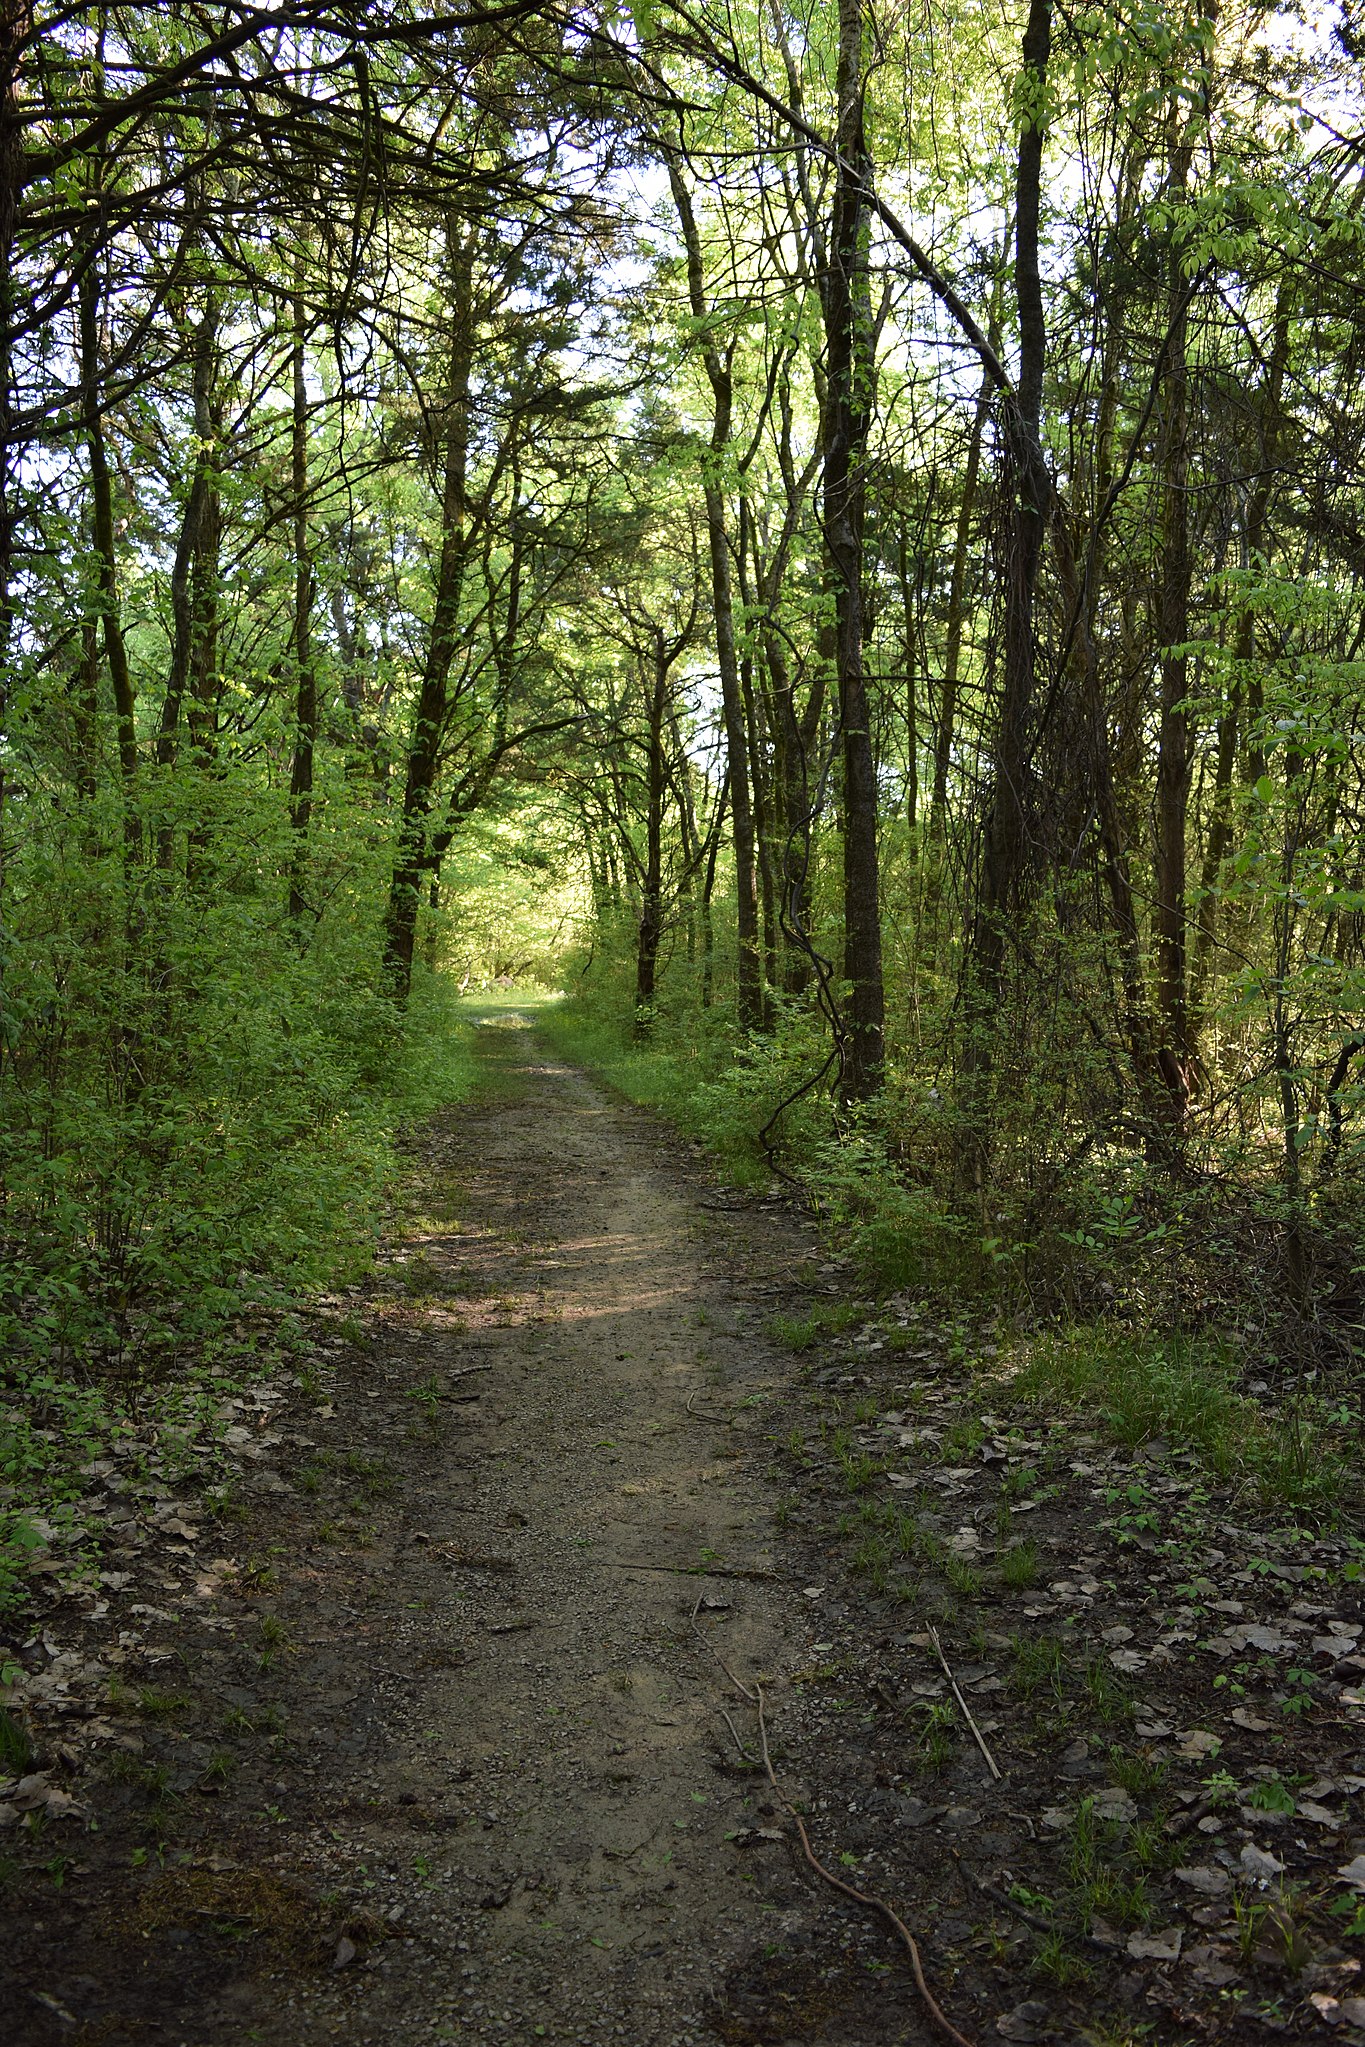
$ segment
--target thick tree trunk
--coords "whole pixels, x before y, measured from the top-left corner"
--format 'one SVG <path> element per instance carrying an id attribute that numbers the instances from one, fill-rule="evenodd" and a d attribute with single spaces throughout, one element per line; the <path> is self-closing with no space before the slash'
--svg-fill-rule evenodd
<path id="1" fill-rule="evenodd" d="M 829 394 L 825 408 L 823 503 L 826 540 L 835 589 L 835 669 L 838 686 L 843 778 L 844 975 L 849 987 L 842 1093 L 848 1102 L 867 1100 L 880 1088 L 884 1063 L 884 999 L 881 946 L 876 773 L 864 659 L 863 537 L 866 489 L 864 465 L 875 367 L 873 330 L 868 302 L 867 254 L 872 166 L 863 128 L 864 30 L 861 0 L 839 0 L 838 149 L 828 269 L 822 290 Z"/>

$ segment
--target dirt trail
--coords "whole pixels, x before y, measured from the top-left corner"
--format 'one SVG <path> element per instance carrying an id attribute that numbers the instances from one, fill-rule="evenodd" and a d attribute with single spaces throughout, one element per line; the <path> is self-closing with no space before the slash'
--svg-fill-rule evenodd
<path id="1" fill-rule="evenodd" d="M 792 1593 L 765 1578 L 684 1576 L 706 1561 L 739 1571 L 769 1572 L 772 1503 L 762 1479 L 710 1415 L 771 1379 L 775 1368 L 696 1236 L 695 1212 L 658 1156 L 658 1138 L 512 1027 L 483 1032 L 504 1080 L 490 1109 L 452 1119 L 445 1168 L 455 1167 L 462 1225 L 423 1243 L 427 1286 L 471 1291 L 426 1316 L 449 1326 L 419 1344 L 436 1375 L 475 1366 L 484 1397 L 464 1411 L 441 1475 L 420 1500 L 421 1527 L 394 1595 L 416 1598 L 438 1577 L 428 1607 L 405 1616 L 385 1653 L 405 1669 L 452 1662 L 387 1692 L 372 1742 L 339 1792 L 345 1805 L 370 1792 L 454 1809 L 460 1823 L 423 1854 L 430 1888 L 408 1902 L 403 1923 L 421 1938 L 389 1949 L 361 1988 L 345 1982 L 300 2011 L 296 2037 L 306 2040 L 342 2012 L 345 2038 L 427 2039 L 448 2013 L 476 2037 L 690 2042 L 710 2035 L 703 2004 L 726 1965 L 759 1936 L 754 1897 L 724 1839 L 744 1823 L 749 1784 L 716 1774 L 726 1682 L 689 1623 L 698 1596 L 727 1602 L 724 1617 L 697 1615 L 737 1668 L 777 1672 L 797 1655 Z M 354 1852 L 394 1863 L 413 1850 L 412 1833 L 392 1811 L 353 1839 Z"/>
<path id="2" fill-rule="evenodd" d="M 150 1623 L 194 1688 L 164 1727 L 148 1719 L 96 1800 L 102 1835 L 20 1933 L 17 1972 L 0 2010 L 14 2042 L 191 2047 L 458 2040 L 665 2043 L 798 2039 L 857 2047 L 847 2000 L 812 1961 L 770 2027 L 768 1989 L 744 1996 L 768 1953 L 824 1946 L 815 1922 L 832 1907 L 797 1873 L 764 1784 L 740 1756 L 754 1726 L 716 1659 L 771 1681 L 776 1740 L 815 1631 L 798 1564 L 779 1570 L 763 1406 L 792 1368 L 761 1331 L 809 1248 L 778 1218 L 763 1218 L 759 1263 L 736 1264 L 730 1214 L 707 1214 L 707 1184 L 681 1144 L 556 1059 L 512 1012 L 480 1029 L 490 1083 L 481 1102 L 437 1118 L 413 1148 L 424 1214 L 403 1231 L 355 1323 L 321 1346 L 333 1369 L 266 1415 L 273 1448 L 249 1486 L 236 1563 Z"/>

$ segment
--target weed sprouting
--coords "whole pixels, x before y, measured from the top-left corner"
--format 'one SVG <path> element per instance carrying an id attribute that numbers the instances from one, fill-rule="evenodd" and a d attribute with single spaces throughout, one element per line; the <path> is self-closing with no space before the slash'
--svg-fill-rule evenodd
<path id="1" fill-rule="evenodd" d="M 1026 1540 L 1009 1547 L 1001 1557 L 999 1570 L 1002 1583 L 1013 1590 L 1028 1590 L 1036 1584 L 1039 1575 L 1040 1561 L 1037 1546 L 1032 1540 Z"/>

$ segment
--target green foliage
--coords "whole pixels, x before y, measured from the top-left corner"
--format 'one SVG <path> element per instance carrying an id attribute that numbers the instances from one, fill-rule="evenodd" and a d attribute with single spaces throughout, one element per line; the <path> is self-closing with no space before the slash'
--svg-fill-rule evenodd
<path id="1" fill-rule="evenodd" d="M 1023 1362 L 1009 1382 L 1009 1397 L 1053 1412 L 1065 1405 L 1096 1416 L 1129 1448 L 1156 1437 L 1196 1452 L 1204 1465 L 1219 1477 L 1243 1475 L 1254 1479 L 1267 1496 L 1306 1512 L 1330 1513 L 1342 1497 L 1346 1469 L 1329 1431 L 1329 1414 L 1271 1414 L 1237 1387 L 1237 1359 L 1232 1347 L 1213 1338 L 1127 1329 L 1107 1321 L 1040 1333 L 1023 1348 Z M 1153 1531 L 1157 1525 L 1142 1493 L 1117 1501 L 1120 1520 Z"/>
<path id="2" fill-rule="evenodd" d="M 117 1086 L 113 1055 L 123 1042 L 112 1010 L 98 1032 L 82 991 L 49 980 L 50 1024 L 24 1041 L 26 1085 L 8 1091 L 0 1131 L 5 1227 L 0 1253 L 0 1613 L 19 1605 L 34 1552 L 53 1552 L 78 1576 L 94 1559 L 81 1467 L 113 1455 L 130 1485 L 215 1479 L 220 1398 L 235 1383 L 288 1355 L 294 1337 L 284 1312 L 296 1297 L 359 1272 L 368 1261 L 394 1159 L 391 1138 L 398 1121 L 460 1096 L 474 1072 L 467 1031 L 445 983 L 419 981 L 405 1026 L 354 959 L 248 947 L 239 900 L 229 895 L 212 958 L 181 963 L 187 986 L 140 1048 L 143 1084 Z M 11 953 L 10 998 L 38 980 L 42 961 L 16 944 Z M 106 996 L 131 1003 L 142 968 L 109 978 Z"/>

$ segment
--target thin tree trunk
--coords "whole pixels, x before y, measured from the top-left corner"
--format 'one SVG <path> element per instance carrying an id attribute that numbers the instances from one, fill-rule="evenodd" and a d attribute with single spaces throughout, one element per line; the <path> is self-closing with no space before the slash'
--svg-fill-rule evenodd
<path id="1" fill-rule="evenodd" d="M 701 355 L 714 402 L 709 454 L 703 475 L 711 574 L 713 615 L 731 793 L 730 803 L 737 885 L 737 1016 L 741 1029 L 758 1029 L 763 1021 L 763 989 L 756 837 L 749 773 L 748 748 L 734 621 L 733 581 L 722 484 L 722 466 L 732 427 L 732 378 L 729 354 L 723 356 L 711 341 L 703 341 Z M 701 242 L 689 191 L 673 152 L 661 143 L 686 255 L 690 307 L 695 320 L 702 323 L 708 316 Z"/>
<path id="2" fill-rule="evenodd" d="M 835 667 L 838 687 L 843 776 L 844 975 L 849 987 L 842 1094 L 850 1102 L 868 1100 L 880 1087 L 885 1057 L 877 819 L 877 787 L 864 659 L 863 539 L 866 487 L 864 466 L 875 364 L 873 332 L 868 303 L 867 253 L 872 166 L 863 126 L 864 30 L 861 0 L 839 0 L 838 149 L 828 269 L 822 292 L 827 356 L 828 398 L 825 410 L 823 504 L 827 547 L 835 585 Z"/>
<path id="3" fill-rule="evenodd" d="M 1253 606 L 1245 601 L 1238 612 L 1234 644 L 1234 670 L 1228 701 L 1218 722 L 1216 763 L 1208 833 L 1200 875 L 1200 897 L 1191 963 L 1190 1008 L 1193 1029 L 1200 1028 L 1218 929 L 1218 879 L 1232 842 L 1232 787 L 1239 744 L 1243 680 L 1253 672 L 1256 620 Z M 1282 422 L 1283 383 L 1288 357 L 1291 286 L 1282 284 L 1277 302 L 1271 352 L 1262 399 L 1259 472 L 1245 514 L 1242 568 L 1250 570 L 1262 546 L 1277 479 L 1275 473 Z"/>
<path id="4" fill-rule="evenodd" d="M 472 363 L 472 240 L 463 243 L 453 226 L 448 238 L 452 277 L 450 354 L 445 413 L 445 453 L 442 498 L 442 528 L 431 632 L 410 745 L 397 844 L 386 913 L 383 962 L 389 988 L 400 1005 L 410 992 L 421 881 L 427 865 L 427 829 L 438 769 L 441 739 L 447 713 L 449 675 L 456 651 L 467 548 L 467 491 L 470 379 Z"/>
<path id="5" fill-rule="evenodd" d="M 906 537 L 902 530 L 898 551 L 898 572 L 901 588 L 904 652 L 905 710 L 907 740 L 907 776 L 905 800 L 906 820 L 913 838 L 919 822 L 918 706 L 917 702 L 915 608 L 911 590 Z"/>
<path id="6" fill-rule="evenodd" d="M 136 811 L 138 760 L 134 690 L 121 621 L 118 585 L 113 497 L 100 398 L 99 355 L 100 282 L 97 264 L 92 251 L 82 271 L 78 290 L 82 407 L 89 471 L 97 603 L 104 651 L 114 698 L 118 755 L 125 802 L 125 846 L 130 857 L 136 857 L 142 839 Z"/>
<path id="7" fill-rule="evenodd" d="M 760 905 L 764 968 L 763 1027 L 771 1028 L 773 1017 L 766 991 L 778 985 L 780 967 L 778 924 L 772 848 L 772 823 L 762 755 L 762 734 L 759 708 L 754 687 L 752 657 L 746 654 L 740 663 L 740 681 L 748 743 L 748 756 L 753 798 L 753 817 Z"/>
<path id="8" fill-rule="evenodd" d="M 723 833 L 724 817 L 728 801 L 729 785 L 728 769 L 723 783 L 709 840 L 700 905 L 702 954 L 701 1007 L 706 1011 L 712 1006 L 714 994 L 714 937 L 712 907 L 718 855 Z"/>
<path id="9" fill-rule="evenodd" d="M 19 518 L 19 498 L 24 449 L 18 426 L 12 335 L 15 309 L 14 266 L 18 217 L 24 182 L 23 118 L 18 93 L 22 62 L 30 25 L 27 0 L 0 0 L 0 725 L 8 727 L 14 615 L 13 564 Z M 3 898 L 8 869 L 7 853 L 10 836 L 5 817 L 9 786 L 6 761 L 0 757 L 0 937 L 5 929 Z M 0 945 L 0 988 L 7 947 Z M 6 1054 L 0 1033 L 0 1069 Z"/>
<path id="10" fill-rule="evenodd" d="M 210 286 L 195 338 L 192 392 L 196 450 L 194 467 L 170 579 L 172 630 L 171 658 L 156 739 L 155 754 L 158 769 L 169 770 L 176 760 L 185 697 L 192 677 L 196 628 L 196 572 L 205 548 L 217 450 L 212 400 L 218 313 L 217 292 Z M 157 830 L 157 868 L 169 872 L 174 860 L 174 824 L 169 814 L 163 814 Z"/>
<path id="11" fill-rule="evenodd" d="M 314 599 L 314 575 L 309 536 L 308 501 L 307 400 L 303 303 L 296 295 L 293 306 L 291 461 L 295 570 L 293 642 L 296 687 L 294 747 L 290 789 L 290 823 L 294 842 L 290 861 L 288 906 L 291 919 L 301 920 L 307 910 L 308 841 L 312 811 L 318 705 L 311 628 Z"/>
<path id="12" fill-rule="evenodd" d="M 1005 597 L 1004 668 L 991 797 L 984 825 L 980 873 L 968 951 L 968 1020 L 963 1062 L 972 1183 L 979 1189 L 984 1181 L 990 1134 L 984 1086 L 994 1060 L 992 1043 L 1002 993 L 1007 921 L 1022 903 L 1028 866 L 1027 793 L 1031 777 L 1036 685 L 1035 607 L 1043 537 L 1053 495 L 1040 433 L 1046 338 L 1039 259 L 1039 226 L 1045 122 L 1043 111 L 1051 37 L 1051 0 L 1031 0 L 1021 51 L 1025 90 L 1036 106 L 1021 128 L 1016 181 L 1014 275 L 1020 342 L 1018 389 L 1005 400 L 1004 421 L 1010 488 Z"/>
<path id="13" fill-rule="evenodd" d="M 1165 408 L 1162 437 L 1162 556 L 1156 600 L 1156 628 L 1161 647 L 1160 722 L 1155 798 L 1154 916 L 1157 946 L 1157 1006 L 1163 1040 L 1160 1054 L 1174 1120 L 1181 1121 L 1190 1090 L 1192 1054 L 1187 993 L 1187 828 L 1193 757 L 1188 709 L 1188 660 L 1182 649 L 1189 636 L 1192 566 L 1188 493 L 1188 294 L 1173 233 L 1168 261 Z M 1177 206 L 1186 195 L 1191 157 L 1189 141 L 1178 133 L 1172 108 L 1168 192 Z"/>
<path id="14" fill-rule="evenodd" d="M 637 947 L 634 1035 L 639 1039 L 647 1038 L 652 1028 L 659 946 L 662 934 L 662 825 L 666 781 L 663 738 L 667 693 L 668 663 L 662 629 L 655 626 L 653 675 L 648 725 L 646 846 Z"/>

